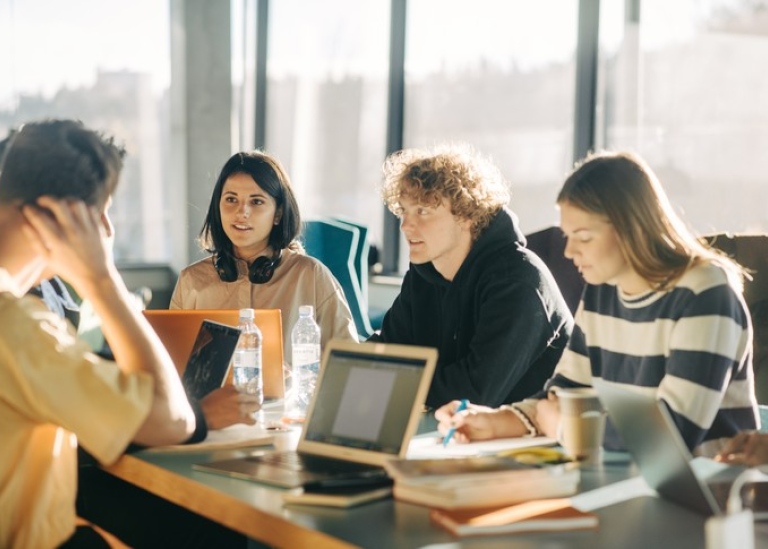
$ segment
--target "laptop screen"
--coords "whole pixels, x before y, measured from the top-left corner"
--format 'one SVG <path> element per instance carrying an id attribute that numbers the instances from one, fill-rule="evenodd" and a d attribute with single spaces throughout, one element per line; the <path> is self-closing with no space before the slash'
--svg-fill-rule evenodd
<path id="1" fill-rule="evenodd" d="M 404 452 L 418 421 L 427 389 L 431 380 L 437 353 L 432 349 L 376 344 L 364 344 L 342 345 L 337 343 L 328 350 L 299 448 L 310 445 L 314 451 L 323 446 L 398 456 Z"/>

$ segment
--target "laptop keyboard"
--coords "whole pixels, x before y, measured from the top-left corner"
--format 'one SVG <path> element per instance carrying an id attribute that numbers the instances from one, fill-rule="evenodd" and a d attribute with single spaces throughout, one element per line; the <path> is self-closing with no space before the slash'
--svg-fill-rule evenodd
<path id="1" fill-rule="evenodd" d="M 258 460 L 263 463 L 277 466 L 295 471 L 328 474 L 348 474 L 361 472 L 382 470 L 382 468 L 374 465 L 362 464 L 341 460 L 305 454 L 301 454 L 293 451 L 285 452 L 273 452 L 258 456 Z"/>

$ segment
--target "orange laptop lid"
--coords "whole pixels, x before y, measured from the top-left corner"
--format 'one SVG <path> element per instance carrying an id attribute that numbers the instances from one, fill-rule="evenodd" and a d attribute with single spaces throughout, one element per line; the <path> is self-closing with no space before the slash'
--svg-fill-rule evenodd
<path id="1" fill-rule="evenodd" d="M 203 320 L 209 320 L 231 326 L 238 326 L 239 318 L 239 311 L 234 309 L 163 310 L 147 309 L 144 314 L 167 349 L 180 375 L 184 371 Z M 262 361 L 265 398 L 284 398 L 283 369 L 283 341 L 281 311 L 277 309 L 255 309 L 255 322 L 261 331 L 263 336 L 262 353 Z"/>

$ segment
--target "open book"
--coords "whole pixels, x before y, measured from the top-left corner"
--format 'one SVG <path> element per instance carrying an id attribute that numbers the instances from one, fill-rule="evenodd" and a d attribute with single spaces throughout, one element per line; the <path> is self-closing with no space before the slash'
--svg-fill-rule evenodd
<path id="1" fill-rule="evenodd" d="M 459 510 L 431 509 L 430 514 L 431 520 L 458 537 L 478 535 L 499 535 L 519 532 L 558 531 L 597 528 L 599 518 L 594 513 L 582 511 L 572 506 L 570 500 L 566 498 L 534 500 L 510 506 Z"/>

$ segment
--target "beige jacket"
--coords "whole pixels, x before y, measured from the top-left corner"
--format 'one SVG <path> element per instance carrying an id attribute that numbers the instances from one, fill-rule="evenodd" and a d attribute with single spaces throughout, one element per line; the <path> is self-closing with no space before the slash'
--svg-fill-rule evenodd
<path id="1" fill-rule="evenodd" d="M 221 281 L 209 256 L 181 270 L 170 304 L 170 309 L 238 309 L 242 308 L 267 309 L 280 309 L 282 313 L 284 349 L 285 356 L 289 361 L 291 350 L 290 339 L 291 331 L 298 317 L 298 308 L 302 305 L 313 305 L 315 310 L 315 318 L 321 330 L 323 348 L 329 339 L 336 338 L 358 341 L 358 337 L 353 318 L 340 285 L 326 267 L 314 258 L 286 249 L 272 279 L 264 284 L 252 284 L 247 277 L 247 264 L 243 261 L 238 261 L 239 278 L 229 283 Z"/>

